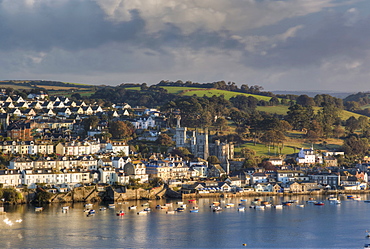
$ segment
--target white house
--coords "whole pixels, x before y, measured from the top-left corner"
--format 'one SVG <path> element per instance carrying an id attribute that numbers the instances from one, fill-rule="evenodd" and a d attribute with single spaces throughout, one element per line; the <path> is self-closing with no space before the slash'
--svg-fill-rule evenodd
<path id="1" fill-rule="evenodd" d="M 302 164 L 314 164 L 316 162 L 316 158 L 315 151 L 314 152 L 313 148 L 307 149 L 303 149 L 303 148 L 299 151 L 298 156 L 296 159 L 297 163 Z"/>

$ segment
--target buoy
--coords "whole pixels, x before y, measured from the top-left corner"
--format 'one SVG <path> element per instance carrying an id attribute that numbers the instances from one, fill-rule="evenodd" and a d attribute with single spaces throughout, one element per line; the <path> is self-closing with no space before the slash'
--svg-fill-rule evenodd
<path id="1" fill-rule="evenodd" d="M 243 246 L 247 246 L 248 245 L 244 243 Z"/>

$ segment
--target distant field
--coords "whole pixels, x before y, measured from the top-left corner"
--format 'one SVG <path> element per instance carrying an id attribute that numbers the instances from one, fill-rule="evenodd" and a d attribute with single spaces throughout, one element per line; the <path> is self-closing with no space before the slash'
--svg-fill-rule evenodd
<path id="1" fill-rule="evenodd" d="M 257 106 L 257 110 L 260 111 L 264 111 L 264 112 L 273 114 L 274 113 L 281 115 L 286 115 L 289 110 L 289 107 L 287 106 L 279 105 L 277 106 Z M 348 111 L 344 110 L 342 110 L 339 116 L 342 120 L 346 120 L 352 116 L 356 117 L 354 118 L 358 118 L 361 116 L 365 116 Z M 313 107 L 314 111 L 316 112 L 322 108 L 319 107 Z"/>
<path id="2" fill-rule="evenodd" d="M 33 87 L 31 87 L 19 85 L 13 84 L 15 85 L 5 84 L 1 84 L 0 82 L 0 88 L 12 88 L 18 90 L 29 89 L 33 89 Z"/>
<path id="3" fill-rule="evenodd" d="M 53 86 L 41 85 L 37 85 L 37 87 L 43 88 L 49 90 L 62 90 L 77 89 L 81 89 L 75 86 Z"/>
<path id="4" fill-rule="evenodd" d="M 71 89 L 71 90 L 52 91 L 49 91 L 49 95 L 63 96 L 67 97 L 71 97 L 72 93 L 73 94 L 79 93 L 82 96 L 86 96 L 88 97 L 95 93 L 95 91 L 91 91 L 75 90 Z"/>
<path id="5" fill-rule="evenodd" d="M 362 116 L 369 118 L 366 116 L 355 113 L 349 111 L 343 110 L 340 115 L 340 116 L 342 120 L 346 120 L 352 116 L 353 116 L 358 119 L 361 115 Z"/>
<path id="6" fill-rule="evenodd" d="M 201 88 L 203 89 L 189 91 L 185 92 L 182 94 L 180 95 L 191 96 L 195 95 L 199 97 L 205 96 L 210 97 L 211 97 L 215 95 L 218 96 L 224 95 L 225 99 L 229 99 L 238 95 L 243 95 L 249 97 L 247 96 L 252 96 L 259 100 L 269 101 L 271 98 L 272 97 L 263 96 L 259 95 L 242 93 L 216 89 L 207 89 Z"/>
<path id="7" fill-rule="evenodd" d="M 191 96 L 195 95 L 199 97 L 203 97 L 204 95 L 208 97 L 211 97 L 215 95 L 218 96 L 224 95 L 225 99 L 229 99 L 232 97 L 239 95 L 252 96 L 259 100 L 263 100 L 268 101 L 272 98 L 271 97 L 263 96 L 259 95 L 242 93 L 216 89 L 203 88 L 189 87 L 185 87 L 163 86 L 159 86 L 162 88 L 166 89 L 169 93 L 178 94 L 186 96 Z M 132 90 L 140 90 L 140 87 L 128 87 L 125 89 Z"/>

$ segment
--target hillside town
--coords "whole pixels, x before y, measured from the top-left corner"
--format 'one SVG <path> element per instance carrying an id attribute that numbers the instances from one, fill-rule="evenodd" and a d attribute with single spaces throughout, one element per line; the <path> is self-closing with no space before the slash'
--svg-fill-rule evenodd
<path id="1" fill-rule="evenodd" d="M 288 155 L 273 155 L 257 165 L 245 165 L 245 158 L 235 156 L 235 143 L 213 139 L 207 128 L 194 128 L 182 127 L 180 113 L 173 112 L 176 122 L 176 127 L 168 127 L 169 116 L 158 109 L 142 107 L 133 108 L 128 103 L 116 103 L 109 106 L 102 106 L 97 103 L 86 103 L 82 101 L 73 101 L 66 97 L 49 96 L 43 93 L 28 95 L 26 99 L 19 96 L 9 96 L 2 91 L 0 111 L 1 134 L 0 151 L 4 166 L 0 171 L 0 184 L 2 188 L 27 189 L 36 190 L 41 188 L 51 193 L 66 192 L 82 186 L 111 186 L 125 189 L 140 188 L 151 188 L 163 185 L 180 194 L 245 193 L 309 193 L 313 191 L 338 190 L 366 190 L 368 186 L 368 171 L 370 158 L 365 157 L 353 168 L 345 168 L 338 164 L 338 158 L 346 155 L 343 151 L 316 151 L 313 145 L 309 148 L 299 148 L 296 153 Z M 136 140 L 145 143 L 156 143 L 161 138 L 170 138 L 164 151 L 159 144 L 145 152 L 128 144 L 125 139 L 114 139 L 108 131 L 114 132 L 109 125 L 119 121 L 129 125 L 123 129 L 132 129 Z M 193 155 L 192 159 L 180 152 L 185 150 Z"/>

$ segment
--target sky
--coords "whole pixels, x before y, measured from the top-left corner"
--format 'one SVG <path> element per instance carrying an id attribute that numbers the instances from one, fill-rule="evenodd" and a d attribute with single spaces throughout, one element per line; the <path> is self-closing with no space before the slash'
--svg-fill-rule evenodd
<path id="1" fill-rule="evenodd" d="M 266 90 L 313 91 L 317 90 L 351 92 L 370 91 L 370 0 L 364 0 L 15 0 L 0 0 L 0 80 L 38 79 L 93 84 L 118 85 L 122 83 L 140 83 L 155 84 L 162 80 L 200 82 L 231 81 L 237 84 L 260 85 Z"/>

